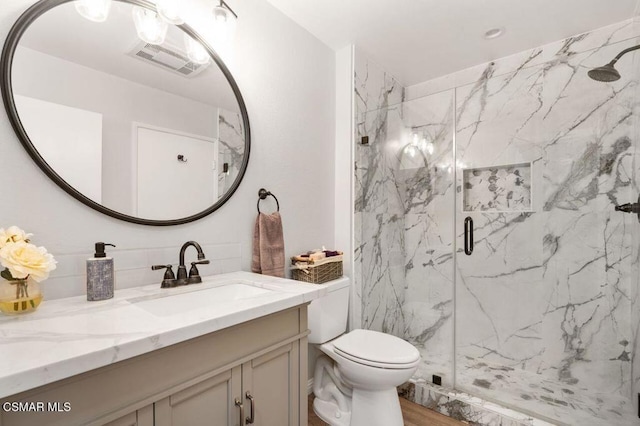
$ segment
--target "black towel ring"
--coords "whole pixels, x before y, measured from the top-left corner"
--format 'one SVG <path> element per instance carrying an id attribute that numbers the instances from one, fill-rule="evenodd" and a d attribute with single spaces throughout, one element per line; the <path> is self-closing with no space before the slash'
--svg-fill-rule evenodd
<path id="1" fill-rule="evenodd" d="M 279 213 L 279 204 L 278 200 L 275 196 L 275 195 L 263 188 L 261 188 L 258 194 L 259 198 L 257 202 L 257 207 L 258 213 L 262 213 L 260 211 L 259 204 L 260 206 L 260 201 L 265 199 L 269 196 L 273 197 L 275 199 L 277 206 L 277 210 Z"/>

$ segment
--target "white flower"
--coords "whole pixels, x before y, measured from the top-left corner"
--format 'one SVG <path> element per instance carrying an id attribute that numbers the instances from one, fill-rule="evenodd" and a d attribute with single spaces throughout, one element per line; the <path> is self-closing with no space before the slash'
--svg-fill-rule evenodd
<path id="1" fill-rule="evenodd" d="M 29 238 L 33 234 L 28 234 L 24 231 L 16 226 L 12 226 L 7 229 L 0 228 L 0 248 L 4 247 L 8 243 L 13 243 L 22 241 L 29 242 Z"/>
<path id="2" fill-rule="evenodd" d="M 50 272 L 56 268 L 56 262 L 51 254 L 43 247 L 38 247 L 23 240 L 13 243 L 5 244 L 0 250 L 0 263 L 4 267 L 8 269 L 13 277 L 19 279 L 25 278 L 29 276 L 39 283 L 48 278 Z"/>

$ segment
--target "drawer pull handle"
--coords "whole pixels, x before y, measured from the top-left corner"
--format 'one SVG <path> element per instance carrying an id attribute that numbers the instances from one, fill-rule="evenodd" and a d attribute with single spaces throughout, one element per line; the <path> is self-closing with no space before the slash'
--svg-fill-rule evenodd
<path id="1" fill-rule="evenodd" d="M 246 425 L 253 424 L 255 420 L 255 402 L 254 398 L 248 390 L 246 393 L 246 397 L 250 402 L 250 411 L 251 409 L 250 417 L 246 417 Z"/>
<path id="2" fill-rule="evenodd" d="M 244 420 L 245 421 L 244 411 L 244 407 L 240 399 L 239 398 L 235 398 L 235 406 L 239 407 L 239 412 L 240 418 L 239 416 L 240 421 L 239 426 L 245 426 Z"/>

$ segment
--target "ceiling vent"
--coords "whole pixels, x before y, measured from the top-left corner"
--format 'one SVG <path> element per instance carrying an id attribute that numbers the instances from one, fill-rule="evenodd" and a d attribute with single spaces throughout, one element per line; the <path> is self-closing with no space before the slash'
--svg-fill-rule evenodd
<path id="1" fill-rule="evenodd" d="M 128 54 L 128 55 L 154 65 L 165 70 L 169 71 L 187 78 L 192 78 L 204 71 L 211 63 L 203 64 L 196 64 L 190 60 L 185 52 L 167 43 L 160 45 L 155 45 L 144 42 L 138 42 L 135 46 Z"/>

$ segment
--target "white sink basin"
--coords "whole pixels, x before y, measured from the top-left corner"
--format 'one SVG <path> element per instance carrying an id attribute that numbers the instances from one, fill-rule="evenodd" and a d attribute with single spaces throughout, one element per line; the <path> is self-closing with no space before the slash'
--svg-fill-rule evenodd
<path id="1" fill-rule="evenodd" d="M 267 294 L 274 294 L 274 291 L 246 284 L 238 283 L 231 283 L 206 289 L 198 290 L 180 294 L 168 295 L 164 297 L 133 302 L 134 305 L 148 312 L 161 317 L 183 314 L 197 310 L 214 309 L 218 306 L 223 305 L 227 305 L 235 301 L 244 300 Z"/>

